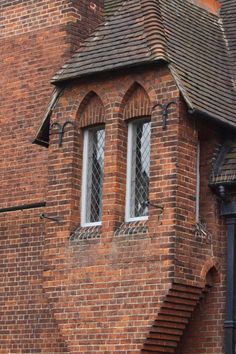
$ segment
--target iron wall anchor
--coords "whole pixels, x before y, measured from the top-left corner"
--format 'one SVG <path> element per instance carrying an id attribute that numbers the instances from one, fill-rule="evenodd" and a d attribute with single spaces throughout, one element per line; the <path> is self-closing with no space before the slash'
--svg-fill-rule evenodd
<path id="1" fill-rule="evenodd" d="M 71 125 L 74 127 L 74 122 L 68 121 L 66 121 L 62 124 L 61 124 L 57 122 L 52 123 L 50 127 L 50 129 L 51 129 L 55 126 L 59 128 L 58 132 L 54 133 L 56 134 L 60 135 L 59 136 L 58 146 L 61 147 L 62 145 L 63 137 L 65 133 L 65 127 L 70 124 Z"/>
<path id="2" fill-rule="evenodd" d="M 154 106 L 153 109 L 153 111 L 156 107 L 160 107 L 162 110 L 162 129 L 165 130 L 167 126 L 168 115 L 169 111 L 169 107 L 174 104 L 176 104 L 176 101 L 169 101 L 169 102 L 162 104 L 159 103 Z"/>

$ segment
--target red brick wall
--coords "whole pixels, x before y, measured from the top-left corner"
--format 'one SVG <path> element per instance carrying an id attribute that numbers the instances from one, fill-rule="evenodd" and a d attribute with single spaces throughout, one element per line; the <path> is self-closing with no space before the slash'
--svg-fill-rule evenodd
<path id="1" fill-rule="evenodd" d="M 1 75 L 0 104 L 0 130 L 1 134 L 0 155 L 1 184 L 0 193 L 0 209 L 25 204 L 41 202 L 45 200 L 47 180 L 47 149 L 31 144 L 40 125 L 53 88 L 50 84 L 50 78 L 60 67 L 79 43 L 101 20 L 103 0 L 86 1 L 52 0 L 17 1 L 0 0 L 0 71 Z M 43 208 L 26 211 L 0 213 L 1 257 L 1 276 L 0 280 L 1 296 L 0 353 L 39 352 L 65 352 L 65 348 L 60 336 L 57 325 L 51 314 L 50 308 L 42 288 L 42 272 L 45 267 L 42 261 L 42 255 L 44 244 L 44 235 L 39 216 Z"/>
<path id="2" fill-rule="evenodd" d="M 37 353 L 41 352 L 50 353 L 65 353 L 67 350 L 61 336 L 47 300 L 42 289 L 42 274 L 44 267 L 42 261 L 42 257 L 44 246 L 44 234 L 41 222 L 39 216 L 41 209 L 36 209 L 28 211 L 17 211 L 10 213 L 0 214 L 0 231 L 1 247 L 0 270 L 0 310 L 1 314 L 0 333 L 0 354 L 13 353 Z"/>
<path id="3" fill-rule="evenodd" d="M 197 309 L 192 322 L 193 326 L 190 338 L 194 338 L 201 324 L 201 334 L 207 326 L 207 316 L 216 311 L 212 334 L 219 334 L 216 346 L 208 348 L 207 354 L 215 354 L 214 350 L 222 347 L 222 314 L 224 307 L 224 243 L 225 231 L 219 218 L 216 199 L 208 187 L 210 163 L 218 137 L 213 126 L 198 123 L 190 117 L 167 67 L 144 68 L 114 75 L 108 75 L 71 84 L 65 90 L 53 114 L 52 121 L 64 122 L 70 119 L 76 126 L 67 125 L 61 149 L 58 144 L 57 128 L 53 130 L 49 150 L 30 144 L 40 124 L 52 89 L 48 81 L 52 75 L 79 44 L 78 38 L 84 37 L 100 20 L 102 1 L 87 2 L 63 0 L 22 2 L 16 1 L 0 1 L 3 33 L 1 39 L 0 66 L 4 90 L 0 91 L 1 155 L 0 159 L 1 181 L 0 199 L 2 208 L 29 203 L 46 201 L 48 207 L 0 214 L 1 258 L 1 295 L 0 353 L 40 352 L 103 353 L 139 353 L 173 281 L 203 287 L 208 270 L 214 265 L 221 276 L 205 306 Z M 149 221 L 128 227 L 124 223 L 124 214 L 126 179 L 127 119 L 150 114 L 152 122 L 150 200 Z M 89 236 L 80 226 L 80 204 L 83 132 L 81 128 L 93 122 L 94 114 L 97 122 L 106 121 L 106 136 L 102 226 L 89 231 Z M 202 142 L 201 216 L 207 225 L 207 237 L 199 237 L 195 232 L 196 151 L 198 135 Z M 162 112 L 158 104 L 176 100 L 169 110 L 167 128 L 162 130 Z M 198 348 L 183 338 L 182 347 L 189 354 L 195 354 Z M 41 212 L 61 218 L 59 223 L 38 217 Z M 217 311 L 210 307 L 211 299 L 221 302 Z"/>
<path id="4" fill-rule="evenodd" d="M 3 174 L 0 195 L 0 199 L 3 206 L 15 204 L 16 199 L 20 202 L 40 200 L 44 197 L 47 171 L 46 170 L 47 151 L 30 143 L 33 139 L 40 124 L 52 90 L 50 79 L 55 72 L 70 54 L 75 45 L 74 40 L 74 35 L 71 31 L 72 26 L 76 30 L 77 42 L 88 34 L 89 29 L 97 24 L 101 13 L 98 0 L 97 7 L 92 2 L 88 5 L 86 1 L 78 1 L 60 0 L 48 1 L 44 0 L 27 2 L 17 1 L 10 2 L 6 1 L 1 2 L 1 26 L 2 30 L 0 39 L 1 49 L 0 65 L 2 88 L 0 93 L 1 111 L 1 154 L 0 167 Z M 87 21 L 88 25 L 84 26 Z"/>
<path id="5" fill-rule="evenodd" d="M 215 265 L 221 259 L 222 253 L 222 231 L 226 231 L 222 226 L 222 220 L 219 214 L 219 206 L 215 195 L 209 187 L 210 176 L 216 148 L 219 143 L 220 136 L 214 126 L 199 119 L 195 120 L 187 115 L 185 107 L 182 103 L 180 108 L 181 112 L 181 118 L 179 127 L 178 162 L 178 187 L 177 191 L 178 207 L 176 211 L 177 218 L 176 222 L 177 240 L 176 278 L 184 280 L 188 283 L 201 281 L 202 277 L 206 274 L 208 270 L 206 264 Z M 200 217 L 201 221 L 206 227 L 206 234 L 199 235 L 196 231 L 196 208 L 195 204 L 196 196 L 196 165 L 197 143 L 199 139 L 201 152 L 200 161 Z"/>
<path id="6" fill-rule="evenodd" d="M 226 261 L 226 228 L 223 218 L 219 215 L 220 204 L 213 192 L 209 187 L 209 179 L 215 155 L 216 149 L 221 139 L 220 130 L 215 129 L 214 125 L 208 123 L 203 121 L 193 123 L 197 129 L 201 148 L 201 158 L 200 171 L 201 175 L 200 192 L 200 215 L 202 223 L 206 226 L 205 233 L 200 235 L 195 232 L 191 231 L 191 223 L 185 231 L 182 227 L 178 236 L 177 260 L 177 276 L 184 275 L 187 282 L 201 282 L 206 276 L 209 271 L 212 270 L 212 285 L 204 295 L 195 311 L 191 319 L 187 330 L 182 339 L 178 353 L 184 354 L 209 353 L 224 353 L 224 333 L 223 326 L 225 310 L 225 283 Z M 193 177 L 192 185 L 186 181 L 189 175 L 189 169 L 187 168 L 186 172 L 182 175 L 186 176 L 183 187 L 185 191 L 183 194 L 186 199 L 187 188 L 192 188 L 196 182 Z M 191 157 L 193 153 L 188 145 L 188 152 L 185 156 L 189 162 L 185 161 L 186 166 L 190 167 L 191 161 Z M 190 208 L 190 204 L 185 201 L 186 208 L 185 215 L 194 209 Z"/>

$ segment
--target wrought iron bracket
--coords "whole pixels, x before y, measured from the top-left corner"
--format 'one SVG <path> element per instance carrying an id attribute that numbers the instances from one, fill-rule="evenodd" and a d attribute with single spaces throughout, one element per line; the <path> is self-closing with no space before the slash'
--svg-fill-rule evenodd
<path id="1" fill-rule="evenodd" d="M 146 206 L 150 206 L 154 208 L 159 209 L 162 211 L 164 210 L 164 207 L 162 205 L 150 202 L 151 201 L 147 200 L 146 205 Z"/>
<path id="2" fill-rule="evenodd" d="M 174 104 L 177 104 L 175 100 L 167 102 L 163 104 L 161 104 L 159 103 L 154 106 L 153 109 L 157 108 L 155 107 L 160 107 L 162 110 L 162 129 L 165 130 L 167 126 L 168 117 L 169 111 L 169 107 Z"/>
<path id="3" fill-rule="evenodd" d="M 68 125 L 72 125 L 74 128 L 74 122 L 70 121 L 66 121 L 62 124 L 57 122 L 52 123 L 50 127 L 51 130 L 54 127 L 58 127 L 58 132 L 52 133 L 50 134 L 58 134 L 59 136 L 58 146 L 60 147 L 62 146 L 63 138 L 63 137 L 65 133 L 65 127 Z"/>
<path id="4" fill-rule="evenodd" d="M 59 223 L 61 221 L 60 217 L 51 217 L 44 213 L 42 213 L 39 215 L 40 219 L 46 219 Z"/>

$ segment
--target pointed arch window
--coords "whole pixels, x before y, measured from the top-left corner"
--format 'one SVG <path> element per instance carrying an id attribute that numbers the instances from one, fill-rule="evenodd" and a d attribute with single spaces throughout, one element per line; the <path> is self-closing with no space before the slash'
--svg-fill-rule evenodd
<path id="1" fill-rule="evenodd" d="M 84 129 L 83 165 L 82 189 L 81 214 L 81 226 L 92 226 L 101 225 L 102 205 L 103 176 L 104 170 L 104 153 L 105 135 L 105 131 L 104 126 L 97 126 L 95 127 Z"/>
<path id="2" fill-rule="evenodd" d="M 148 205 L 149 183 L 150 157 L 150 147 L 151 125 L 150 119 L 146 118 L 147 119 L 140 119 L 133 121 L 128 124 L 128 138 L 127 161 L 127 174 L 126 197 L 126 221 L 146 220 L 148 217 Z"/>

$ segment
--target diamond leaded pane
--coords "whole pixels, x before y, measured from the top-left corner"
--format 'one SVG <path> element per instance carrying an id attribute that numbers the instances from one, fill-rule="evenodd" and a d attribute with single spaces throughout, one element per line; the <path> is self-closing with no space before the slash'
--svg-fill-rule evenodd
<path id="1" fill-rule="evenodd" d="M 136 217 L 147 216 L 148 212 L 148 203 L 149 181 L 150 154 L 150 122 L 141 122 L 134 125 L 133 129 L 132 158 L 131 186 L 131 218 Z"/>
<path id="2" fill-rule="evenodd" d="M 101 221 L 102 201 L 103 174 L 104 164 L 104 151 L 105 133 L 105 129 L 93 129 L 89 131 L 88 152 L 87 178 L 87 195 L 86 222 L 91 223 L 97 222 Z"/>

